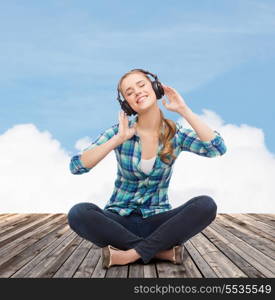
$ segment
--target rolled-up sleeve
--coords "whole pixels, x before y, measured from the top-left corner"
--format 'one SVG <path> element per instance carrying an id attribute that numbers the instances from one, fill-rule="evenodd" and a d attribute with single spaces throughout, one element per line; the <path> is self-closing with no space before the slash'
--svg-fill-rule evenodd
<path id="1" fill-rule="evenodd" d="M 218 131 L 214 130 L 215 136 L 212 140 L 208 141 L 201 141 L 196 133 L 193 129 L 184 128 L 180 125 L 179 124 L 178 131 L 178 144 L 180 145 L 181 151 L 187 151 L 192 152 L 201 156 L 210 157 L 220 156 L 224 154 L 225 153 L 227 149 L 223 139 Z"/>
<path id="2" fill-rule="evenodd" d="M 89 168 L 85 167 L 81 159 L 81 157 L 82 153 L 86 151 L 96 147 L 107 142 L 110 139 L 118 132 L 118 124 L 116 124 L 102 133 L 87 147 L 80 153 L 76 155 L 73 156 L 70 161 L 70 172 L 75 175 L 80 175 L 88 172 L 93 168 Z"/>
<path id="3" fill-rule="evenodd" d="M 77 175 L 81 175 L 81 174 L 89 172 L 91 169 L 92 168 L 88 168 L 84 167 L 83 162 L 81 160 L 81 154 L 79 154 L 72 157 L 70 163 L 70 170 L 72 174 Z"/>

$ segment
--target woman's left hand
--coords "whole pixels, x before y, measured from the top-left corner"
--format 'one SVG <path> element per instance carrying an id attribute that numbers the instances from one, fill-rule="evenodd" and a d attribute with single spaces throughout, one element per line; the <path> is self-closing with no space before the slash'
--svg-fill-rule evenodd
<path id="1" fill-rule="evenodd" d="M 167 109 L 174 112 L 178 112 L 178 113 L 182 111 L 188 110 L 188 106 L 186 104 L 184 100 L 181 96 L 174 88 L 167 86 L 162 83 L 161 84 L 164 90 L 164 92 L 168 99 L 170 103 L 167 103 L 165 99 L 163 97 L 162 102 L 166 109 Z"/>

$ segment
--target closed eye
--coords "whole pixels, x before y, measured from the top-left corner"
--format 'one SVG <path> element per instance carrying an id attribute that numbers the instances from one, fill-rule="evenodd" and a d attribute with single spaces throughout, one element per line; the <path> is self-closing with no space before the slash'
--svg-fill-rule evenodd
<path id="1" fill-rule="evenodd" d="M 129 96 L 133 93 L 131 92 L 130 92 L 126 95 Z M 138 86 L 141 87 L 145 86 L 145 84 L 144 84 L 142 85 Z"/>

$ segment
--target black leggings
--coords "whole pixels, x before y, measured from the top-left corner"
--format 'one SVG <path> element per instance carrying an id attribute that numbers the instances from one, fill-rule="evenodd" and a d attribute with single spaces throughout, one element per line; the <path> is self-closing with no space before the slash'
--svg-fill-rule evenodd
<path id="1" fill-rule="evenodd" d="M 111 245 L 122 250 L 135 249 L 141 257 L 142 261 L 146 264 L 160 251 L 169 249 L 176 245 L 180 245 L 204 229 L 215 219 L 217 211 L 217 205 L 211 197 L 203 195 L 195 197 L 178 207 L 143 219 L 140 211 L 135 211 L 128 216 L 121 216 L 114 212 L 108 210 L 104 210 L 92 203 L 78 203 L 71 208 L 68 214 L 68 222 L 72 230 L 82 237 L 92 242 L 100 247 Z"/>

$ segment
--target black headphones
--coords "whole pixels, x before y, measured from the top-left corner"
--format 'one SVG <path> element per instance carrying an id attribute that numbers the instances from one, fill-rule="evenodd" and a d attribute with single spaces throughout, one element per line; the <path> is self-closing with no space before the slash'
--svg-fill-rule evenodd
<path id="1" fill-rule="evenodd" d="M 152 87 L 156 95 L 157 99 L 161 99 L 164 95 L 164 91 L 163 88 L 158 80 L 157 76 L 156 75 L 142 69 L 134 69 L 130 71 L 133 71 L 137 70 L 145 74 L 151 75 L 156 80 L 152 81 L 151 80 Z M 117 99 L 119 102 L 123 111 L 129 116 L 134 115 L 138 114 L 136 113 L 138 112 L 134 111 L 125 98 L 123 97 L 124 100 L 122 101 L 120 97 L 119 87 L 117 87 L 117 90 L 118 94 Z"/>

